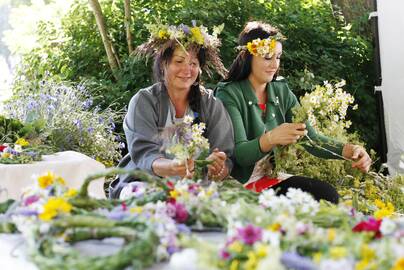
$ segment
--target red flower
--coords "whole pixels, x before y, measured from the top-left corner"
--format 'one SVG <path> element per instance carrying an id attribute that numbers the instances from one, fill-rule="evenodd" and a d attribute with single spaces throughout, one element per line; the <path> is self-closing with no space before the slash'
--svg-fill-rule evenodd
<path id="1" fill-rule="evenodd" d="M 3 152 L 4 149 L 8 147 L 4 145 L 0 145 L 0 152 Z"/>
<path id="2" fill-rule="evenodd" d="M 166 182 L 168 188 L 170 189 L 174 189 L 174 185 L 173 182 L 169 181 L 167 181 L 167 184 Z"/>
<path id="3" fill-rule="evenodd" d="M 373 218 L 369 218 L 369 220 L 365 221 L 363 221 L 354 226 L 355 227 L 351 230 L 354 232 L 374 232 L 374 237 L 377 238 L 381 238 L 382 234 L 381 236 L 380 228 L 382 220 L 377 220 Z"/>

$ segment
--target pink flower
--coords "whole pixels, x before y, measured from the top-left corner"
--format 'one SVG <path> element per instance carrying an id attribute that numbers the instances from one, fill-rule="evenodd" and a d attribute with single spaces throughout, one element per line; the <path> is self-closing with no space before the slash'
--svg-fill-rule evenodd
<path id="1" fill-rule="evenodd" d="M 168 210 L 168 215 L 172 217 L 179 223 L 185 223 L 188 218 L 188 213 L 186 208 L 183 204 L 175 202 L 169 202 L 167 212 Z"/>
<path id="2" fill-rule="evenodd" d="M 23 204 L 25 205 L 23 206 L 28 206 L 37 201 L 41 198 L 40 197 L 36 195 L 32 195 L 30 196 L 25 199 Z"/>
<path id="3" fill-rule="evenodd" d="M 382 220 L 377 220 L 373 218 L 369 218 L 369 220 L 365 221 L 363 221 L 354 226 L 352 230 L 354 232 L 374 232 L 374 237 L 377 238 L 381 238 L 382 234 L 381 236 L 380 228 Z"/>
<path id="4" fill-rule="evenodd" d="M 259 227 L 255 227 L 254 225 L 250 224 L 246 226 L 246 227 L 238 229 L 238 232 L 241 239 L 244 243 L 248 245 L 252 245 L 256 242 L 262 240 L 262 229 Z"/>
<path id="5" fill-rule="evenodd" d="M 220 257 L 225 260 L 226 260 L 230 258 L 230 253 L 224 249 L 223 248 L 220 252 Z"/>

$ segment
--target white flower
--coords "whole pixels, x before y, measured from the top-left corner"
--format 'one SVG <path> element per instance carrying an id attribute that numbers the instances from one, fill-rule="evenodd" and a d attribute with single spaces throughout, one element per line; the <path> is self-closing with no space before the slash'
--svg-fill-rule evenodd
<path id="1" fill-rule="evenodd" d="M 392 234 L 395 230 L 397 226 L 396 226 L 395 222 L 388 218 L 384 218 L 382 221 L 380 228 L 380 230 L 383 235 L 387 235 Z"/>
<path id="2" fill-rule="evenodd" d="M 125 200 L 134 197 L 139 197 L 143 195 L 146 191 L 146 188 L 147 184 L 143 182 L 135 181 L 136 182 L 131 182 L 129 183 L 121 190 L 120 197 L 121 200 Z"/>
<path id="3" fill-rule="evenodd" d="M 336 260 L 327 259 L 320 262 L 319 270 L 353 270 L 354 268 L 354 262 L 353 262 L 350 260 L 346 259 Z"/>
<path id="4" fill-rule="evenodd" d="M 173 254 L 169 263 L 169 269 L 172 270 L 196 270 L 201 269 L 197 266 L 198 262 L 198 255 L 195 249 L 192 249 L 188 248 L 181 251 L 182 252 L 175 253 Z"/>
<path id="5" fill-rule="evenodd" d="M 281 262 L 280 260 L 282 254 L 281 250 L 277 247 L 270 246 L 269 248 L 268 246 L 267 254 L 271 254 L 270 255 L 265 257 L 263 260 L 259 261 L 259 262 L 256 269 L 259 270 L 285 270 L 285 268 Z"/>
<path id="6" fill-rule="evenodd" d="M 346 81 L 344 79 L 339 82 L 335 84 L 335 87 L 340 88 L 346 85 Z"/>

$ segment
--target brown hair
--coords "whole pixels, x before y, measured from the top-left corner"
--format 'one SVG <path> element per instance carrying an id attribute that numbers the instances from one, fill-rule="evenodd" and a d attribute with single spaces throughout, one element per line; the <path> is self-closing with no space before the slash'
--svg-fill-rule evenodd
<path id="1" fill-rule="evenodd" d="M 266 39 L 271 36 L 275 36 L 279 31 L 278 29 L 266 23 L 259 21 L 252 21 L 247 23 L 242 31 L 239 36 L 238 41 L 239 46 L 245 46 L 249 42 L 258 38 L 262 39 Z M 247 50 L 242 50 L 238 54 L 230 67 L 228 74 L 224 81 L 238 81 L 246 79 L 251 73 L 251 68 L 252 56 Z M 275 75 L 273 80 L 277 79 L 276 78 L 278 71 Z"/>

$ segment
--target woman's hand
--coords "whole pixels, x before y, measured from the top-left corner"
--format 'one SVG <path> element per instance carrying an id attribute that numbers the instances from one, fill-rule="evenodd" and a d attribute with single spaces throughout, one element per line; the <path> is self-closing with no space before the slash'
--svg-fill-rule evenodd
<path id="1" fill-rule="evenodd" d="M 228 171 L 225 162 L 227 158 L 227 157 L 226 153 L 219 151 L 219 149 L 215 148 L 212 153 L 211 153 L 207 159 L 212 161 L 212 163 L 207 166 L 208 168 L 208 175 L 213 178 L 219 180 L 223 179 L 226 175 L 227 177 Z"/>
<path id="2" fill-rule="evenodd" d="M 370 167 L 372 163 L 372 161 L 370 157 L 364 148 L 358 145 L 348 144 L 346 144 L 343 149 L 342 153 L 343 157 L 352 160 L 352 168 L 356 168 L 360 170 L 365 173 L 368 172 Z"/>
<path id="3" fill-rule="evenodd" d="M 154 161 L 152 165 L 153 170 L 155 174 L 163 177 L 174 176 L 179 176 L 183 178 L 191 178 L 193 177 L 194 169 L 194 160 L 190 159 L 188 159 L 186 163 L 183 161 L 172 160 L 164 158 L 159 158 Z"/>
<path id="4" fill-rule="evenodd" d="M 274 146 L 279 145 L 287 145 L 295 143 L 301 138 L 307 134 L 306 125 L 303 123 L 283 123 L 277 127 L 261 136 L 260 141 L 261 150 L 264 152 L 270 151 Z"/>

